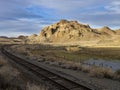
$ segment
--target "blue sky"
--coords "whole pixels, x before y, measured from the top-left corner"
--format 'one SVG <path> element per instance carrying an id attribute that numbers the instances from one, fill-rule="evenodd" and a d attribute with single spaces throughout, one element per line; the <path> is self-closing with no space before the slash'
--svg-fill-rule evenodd
<path id="1" fill-rule="evenodd" d="M 46 26 L 54 23 L 59 21 L 61 19 L 76 20 L 80 22 L 81 23 L 90 24 L 91 27 L 94 28 L 98 27 L 99 28 L 103 26 L 108 26 L 113 29 L 117 29 L 120 28 L 120 0 L 0 0 L 0 35 L 5 36 L 12 36 L 25 35 L 29 35 L 35 33 L 37 33 L 38 34 L 42 28 Z"/>

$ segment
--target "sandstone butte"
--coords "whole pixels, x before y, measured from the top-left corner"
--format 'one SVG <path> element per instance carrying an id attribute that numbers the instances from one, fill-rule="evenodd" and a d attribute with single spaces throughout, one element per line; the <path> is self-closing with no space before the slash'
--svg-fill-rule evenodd
<path id="1" fill-rule="evenodd" d="M 42 43 L 56 44 L 65 45 L 73 45 L 94 46 L 120 46 L 120 29 L 118 30 L 111 30 L 109 27 L 105 26 L 101 28 L 97 29 L 94 29 L 92 28 L 88 25 L 81 24 L 76 21 L 60 20 L 60 21 L 56 23 L 46 27 L 42 29 L 38 35 L 34 34 L 28 37 L 28 42 L 33 44 Z"/>

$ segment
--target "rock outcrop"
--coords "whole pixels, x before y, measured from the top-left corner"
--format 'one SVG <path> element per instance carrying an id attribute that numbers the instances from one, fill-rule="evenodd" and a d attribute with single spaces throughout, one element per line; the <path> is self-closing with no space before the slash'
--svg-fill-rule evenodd
<path id="1" fill-rule="evenodd" d="M 33 43 L 72 43 L 77 42 L 88 41 L 86 42 L 90 41 L 91 42 L 96 41 L 98 42 L 102 40 L 109 40 L 113 38 L 115 34 L 116 35 L 118 32 L 119 34 L 119 31 L 115 31 L 110 29 L 110 28 L 105 26 L 105 27 L 98 29 L 93 29 L 88 25 L 81 24 L 76 21 L 72 21 L 62 20 L 52 25 L 46 27 L 42 29 L 39 35 L 33 35 L 28 37 L 29 41 L 31 41 Z"/>
<path id="2" fill-rule="evenodd" d="M 115 31 L 119 36 L 120 34 L 120 29 L 119 29 Z"/>
<path id="3" fill-rule="evenodd" d="M 68 41 L 70 42 L 72 40 L 87 40 L 91 39 L 92 36 L 96 36 L 97 38 L 96 33 L 94 33 L 92 29 L 91 29 L 89 25 L 86 25 L 80 24 L 76 21 L 72 21 L 62 20 L 61 21 L 45 28 L 41 31 L 39 35 L 42 40 L 42 41 L 53 42 L 64 42 Z M 86 38 L 87 37 L 89 38 Z"/>
<path id="4" fill-rule="evenodd" d="M 97 32 L 101 34 L 101 35 L 105 35 L 112 36 L 116 34 L 116 32 L 115 31 L 110 29 L 109 27 L 105 26 L 99 29 L 97 29 Z"/>

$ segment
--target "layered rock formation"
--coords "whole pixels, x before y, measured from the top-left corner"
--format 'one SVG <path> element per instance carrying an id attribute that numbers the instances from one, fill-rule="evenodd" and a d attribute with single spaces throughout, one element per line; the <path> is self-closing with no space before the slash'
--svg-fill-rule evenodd
<path id="1" fill-rule="evenodd" d="M 119 32 L 119 30 L 117 31 L 112 30 L 108 27 L 105 26 L 105 27 L 98 29 L 93 29 L 88 25 L 81 24 L 76 21 L 72 21 L 62 20 L 52 25 L 48 26 L 41 30 L 41 31 L 39 35 L 33 35 L 28 37 L 30 38 L 28 38 L 31 43 L 71 43 L 86 42 L 95 42 L 96 40 L 96 43 L 100 43 L 101 40 L 105 41 L 108 40 L 112 40 L 114 36 L 116 36 Z"/>

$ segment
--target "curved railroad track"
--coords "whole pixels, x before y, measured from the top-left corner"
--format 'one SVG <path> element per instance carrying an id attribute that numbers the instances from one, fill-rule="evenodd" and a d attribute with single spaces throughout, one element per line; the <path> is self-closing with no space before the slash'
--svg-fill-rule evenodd
<path id="1" fill-rule="evenodd" d="M 77 83 L 71 80 L 65 78 L 57 74 L 43 68 L 34 64 L 23 59 L 19 57 L 18 57 L 15 55 L 6 50 L 6 48 L 10 47 L 8 46 L 10 45 L 6 46 L 3 46 L 1 50 L 4 55 L 5 55 L 16 63 L 17 63 L 23 67 L 26 67 L 24 68 L 30 71 L 39 77 L 41 77 L 41 76 L 45 78 L 45 79 L 50 81 L 60 88 L 60 90 L 93 90 L 95 89 L 91 89 L 91 88 Z"/>

